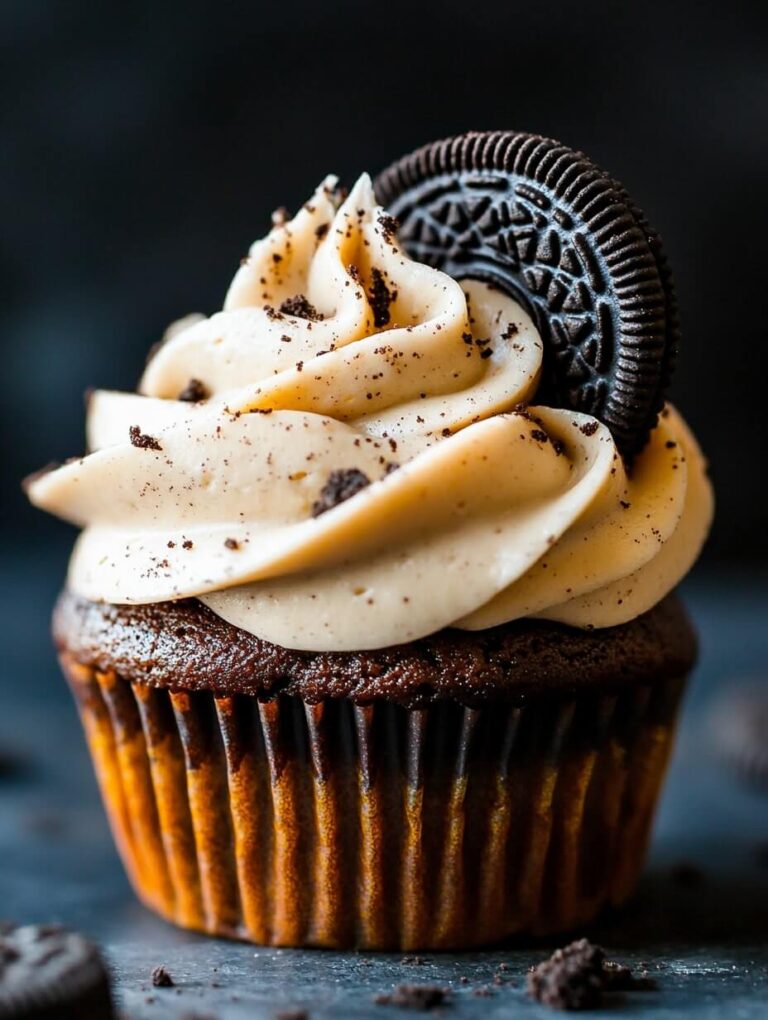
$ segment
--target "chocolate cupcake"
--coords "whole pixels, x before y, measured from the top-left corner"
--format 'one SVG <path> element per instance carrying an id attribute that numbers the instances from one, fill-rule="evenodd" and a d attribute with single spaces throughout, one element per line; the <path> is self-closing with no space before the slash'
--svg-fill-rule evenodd
<path id="1" fill-rule="evenodd" d="M 567 930 L 628 897 L 638 876 L 695 640 L 681 605 L 669 594 L 697 557 L 710 523 L 712 500 L 701 453 L 681 418 L 662 398 L 678 341 L 671 284 L 656 238 L 616 183 L 581 156 L 530 135 L 468 135 L 424 150 L 381 176 L 378 191 L 403 222 L 378 207 L 367 176 L 344 199 L 330 177 L 292 220 L 278 223 L 241 264 L 220 314 L 183 324 L 153 355 L 136 395 L 96 392 L 88 405 L 88 455 L 29 482 L 31 500 L 83 527 L 53 624 L 62 665 L 75 693 L 118 846 L 139 895 L 158 912 L 186 927 L 271 944 L 405 949 L 478 945 L 516 933 Z"/>

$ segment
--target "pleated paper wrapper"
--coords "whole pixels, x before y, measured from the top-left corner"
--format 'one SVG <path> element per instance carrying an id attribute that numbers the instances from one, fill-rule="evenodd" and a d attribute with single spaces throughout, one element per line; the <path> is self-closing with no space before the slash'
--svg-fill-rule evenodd
<path id="1" fill-rule="evenodd" d="M 152 687 L 81 665 L 65 653 L 61 662 L 76 697 L 111 826 L 128 875 L 144 904 L 182 927 L 267 945 L 401 950 L 462 948 L 493 944 L 514 935 L 541 935 L 574 929 L 592 920 L 604 907 L 619 905 L 632 893 L 643 864 L 656 802 L 668 760 L 683 679 L 570 695 L 529 696 L 523 703 L 494 701 L 473 709 L 449 700 L 410 710 L 383 700 L 360 706 L 345 698 L 312 704 L 286 694 L 267 699 Z"/>

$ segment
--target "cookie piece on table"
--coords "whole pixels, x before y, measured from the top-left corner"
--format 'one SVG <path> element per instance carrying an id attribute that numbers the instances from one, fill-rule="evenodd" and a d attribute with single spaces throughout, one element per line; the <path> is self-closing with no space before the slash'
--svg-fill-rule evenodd
<path id="1" fill-rule="evenodd" d="M 5 1020 L 99 1020 L 112 1020 L 115 1016 L 110 990 L 109 975 L 98 949 L 81 935 L 56 925 L 24 925 L 2 924 L 0 928 L 0 1019 Z"/>

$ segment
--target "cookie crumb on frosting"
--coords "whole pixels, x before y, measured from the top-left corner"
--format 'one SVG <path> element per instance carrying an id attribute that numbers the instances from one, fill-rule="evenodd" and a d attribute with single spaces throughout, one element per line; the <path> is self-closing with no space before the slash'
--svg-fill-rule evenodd
<path id="1" fill-rule="evenodd" d="M 279 311 L 284 314 L 305 319 L 312 321 L 321 321 L 324 317 L 307 298 L 304 294 L 298 294 L 284 300 L 279 307 Z"/>
<path id="2" fill-rule="evenodd" d="M 130 442 L 134 447 L 156 451 L 161 451 L 162 447 L 158 440 L 154 437 L 150 435 L 142 433 L 140 426 L 134 425 L 129 428 Z"/>
<path id="3" fill-rule="evenodd" d="M 191 377 L 185 386 L 178 395 L 178 400 L 188 402 L 199 402 L 205 400 L 209 396 L 209 392 L 205 385 L 198 379 Z"/>
<path id="4" fill-rule="evenodd" d="M 370 480 L 365 473 L 356 468 L 331 471 L 327 481 L 321 490 L 319 497 L 312 505 L 312 516 L 317 517 L 352 497 L 370 484 Z"/>
<path id="5" fill-rule="evenodd" d="M 378 223 L 381 229 L 383 238 L 386 243 L 391 243 L 396 237 L 399 226 L 397 219 L 391 215 L 383 212 L 378 215 Z"/>
<path id="6" fill-rule="evenodd" d="M 378 328 L 387 325 L 390 321 L 390 306 L 397 298 L 397 291 L 388 289 L 382 272 L 374 266 L 371 270 L 371 287 L 368 295 L 374 318 L 374 326 Z"/>

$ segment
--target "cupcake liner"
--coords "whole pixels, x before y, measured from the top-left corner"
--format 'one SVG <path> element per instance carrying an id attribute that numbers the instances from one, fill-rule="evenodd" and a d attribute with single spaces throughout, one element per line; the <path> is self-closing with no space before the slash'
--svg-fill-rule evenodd
<path id="1" fill-rule="evenodd" d="M 655 804 L 669 754 L 682 679 L 573 696 L 529 698 L 522 704 L 491 702 L 475 709 L 448 700 L 409 710 L 385 700 L 362 706 L 344 698 L 312 704 L 283 694 L 270 699 L 156 688 L 78 664 L 65 652 L 61 661 L 77 700 L 117 845 L 139 897 L 162 916 L 184 927 L 271 945 L 407 950 L 467 947 L 492 943 L 514 934 L 548 934 L 586 924 L 605 906 L 619 904 L 632 892 L 643 862 Z"/>

